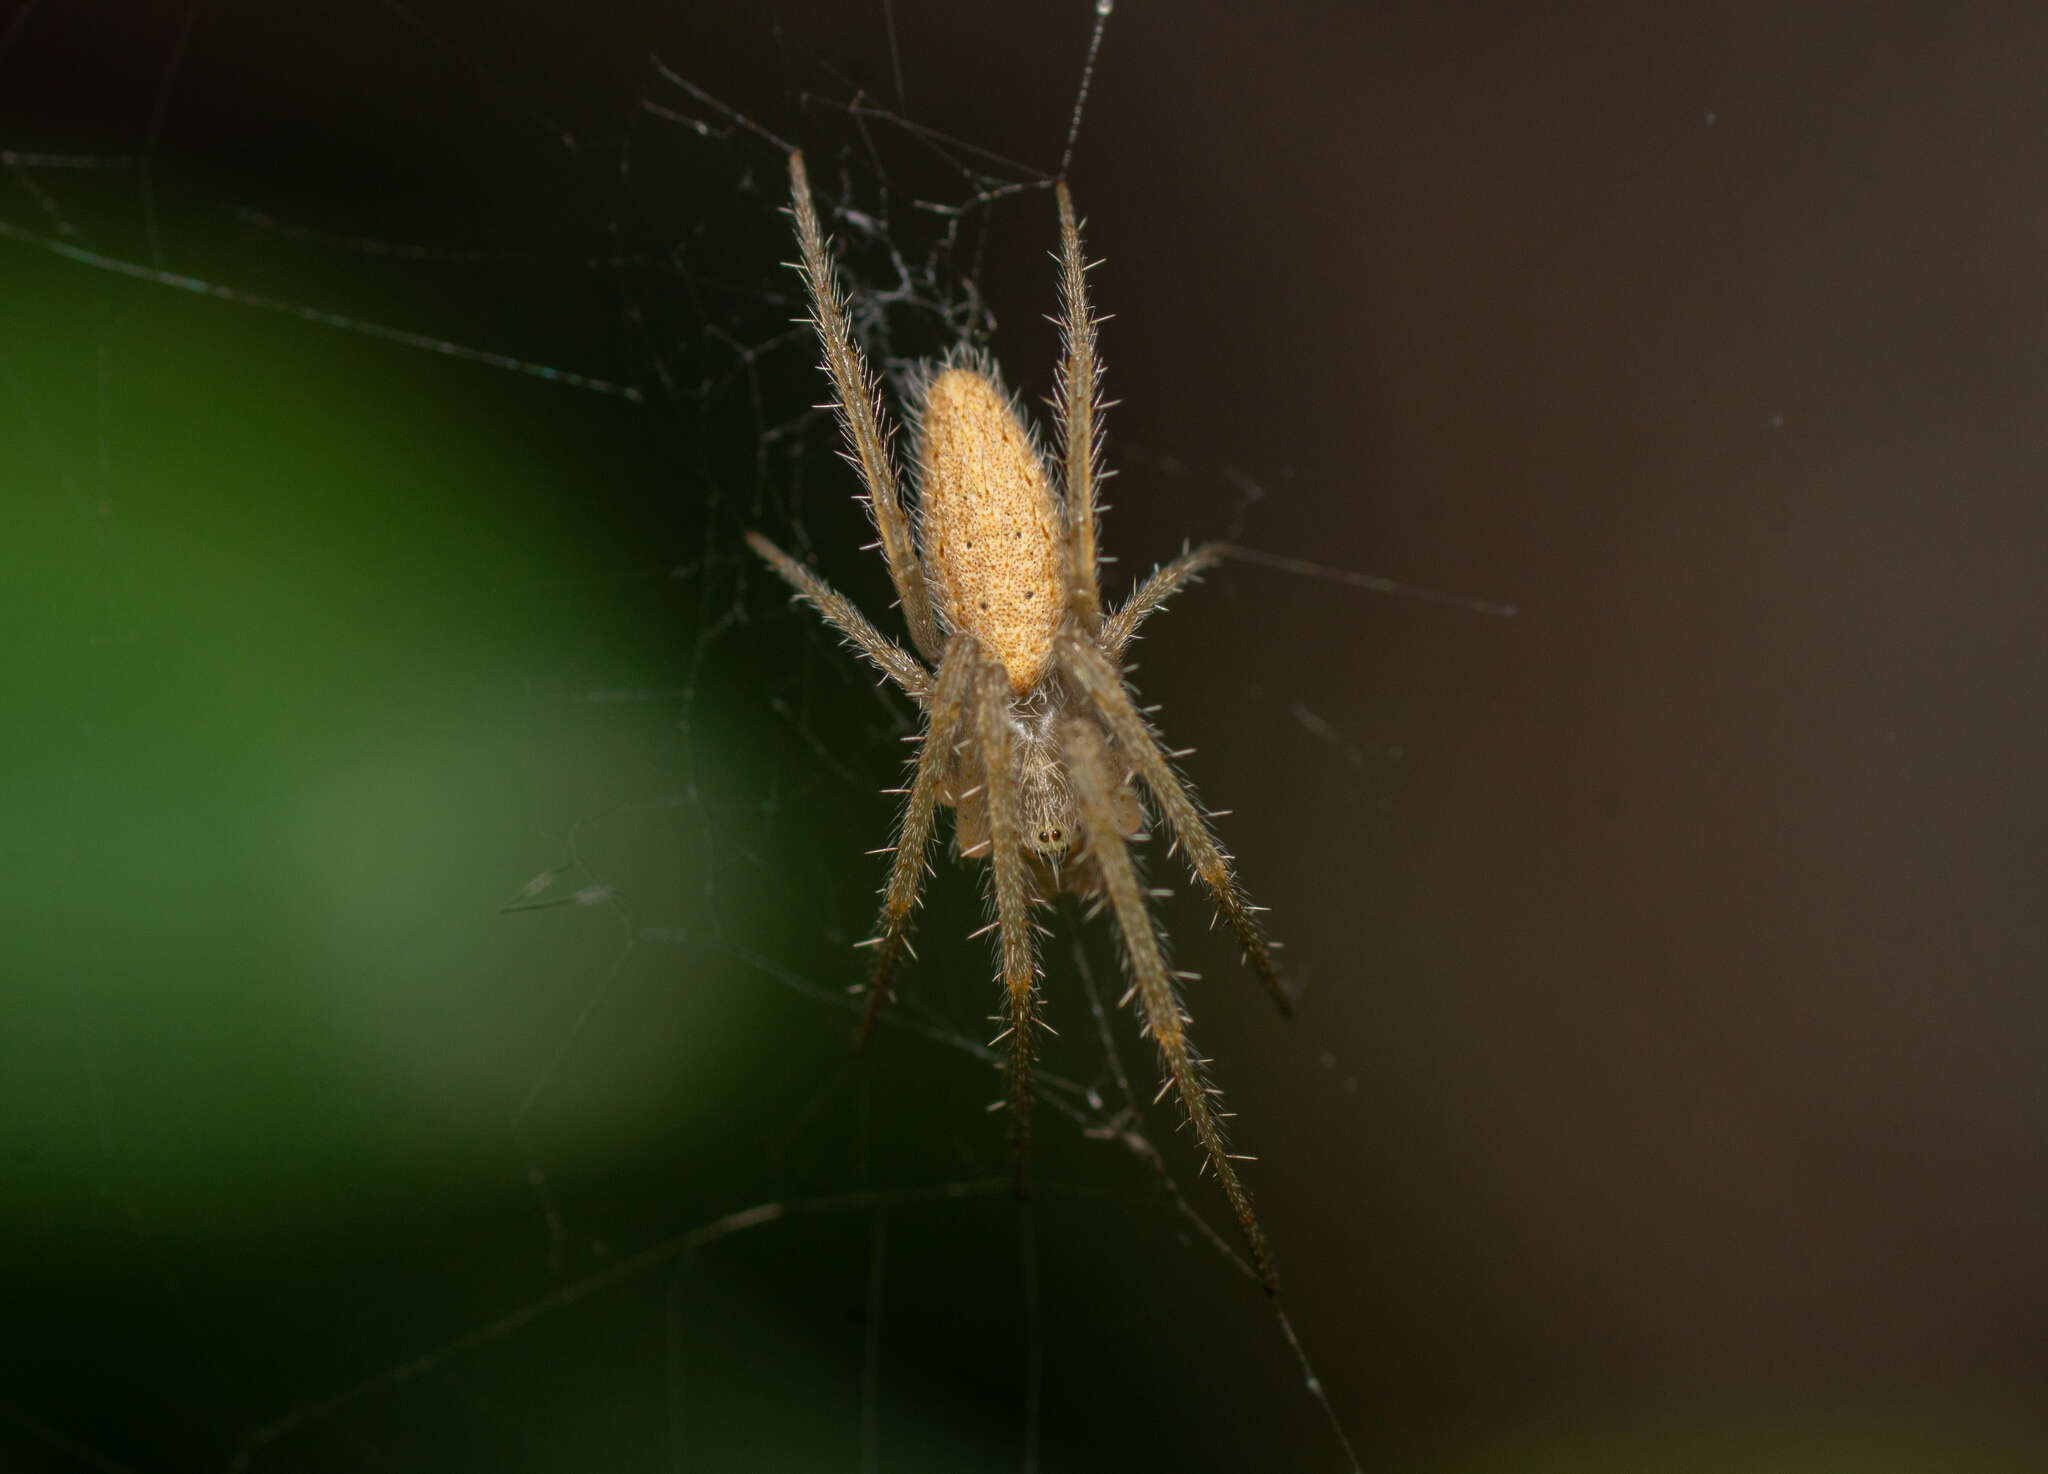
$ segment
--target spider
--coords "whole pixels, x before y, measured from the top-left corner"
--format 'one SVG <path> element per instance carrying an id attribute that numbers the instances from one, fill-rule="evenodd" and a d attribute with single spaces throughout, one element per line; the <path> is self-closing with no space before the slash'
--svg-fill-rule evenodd
<path id="1" fill-rule="evenodd" d="M 1196 548 L 1159 568 L 1115 611 L 1104 613 L 1098 582 L 1099 368 L 1078 226 L 1064 178 L 1055 183 L 1060 229 L 1062 359 L 1054 402 L 1059 434 L 1058 477 L 990 360 L 961 350 L 917 372 L 909 415 L 916 496 L 913 522 L 899 489 L 889 425 L 876 379 L 849 334 L 846 304 L 814 209 L 801 152 L 790 154 L 791 207 L 810 311 L 846 444 L 919 660 L 876 629 L 852 603 L 760 534 L 748 533 L 750 547 L 923 711 L 921 743 L 885 889 L 856 1051 L 869 1039 L 906 953 L 937 806 L 953 807 L 958 854 L 987 862 L 999 970 L 1008 1001 L 1008 1085 L 1013 1171 L 1024 1194 L 1040 969 L 1029 910 L 1067 889 L 1111 911 L 1133 983 L 1121 1001 L 1142 1000 L 1142 1029 L 1157 1041 L 1165 1076 L 1157 1100 L 1174 1090 L 1237 1218 L 1269 1294 L 1277 1284 L 1269 1250 L 1223 1137 L 1216 1088 L 1206 1082 L 1175 983 L 1189 974 L 1171 971 L 1128 845 L 1143 834 L 1140 784 L 1283 1014 L 1291 1011 L 1265 934 L 1204 814 L 1173 767 L 1126 681 L 1121 659 L 1143 620 L 1221 556 L 1215 544 Z"/>

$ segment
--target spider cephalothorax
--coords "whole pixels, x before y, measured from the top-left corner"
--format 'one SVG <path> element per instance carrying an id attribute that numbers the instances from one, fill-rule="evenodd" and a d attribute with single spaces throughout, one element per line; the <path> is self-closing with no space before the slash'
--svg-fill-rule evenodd
<path id="1" fill-rule="evenodd" d="M 1121 656 L 1143 619 L 1217 559 L 1214 548 L 1198 548 L 1157 570 L 1112 614 L 1101 610 L 1096 545 L 1099 373 L 1077 224 L 1063 179 L 1055 185 L 1061 228 L 1063 358 L 1056 401 L 1060 453 L 1055 471 L 988 361 L 960 353 L 918 376 L 914 405 L 915 531 L 900 496 L 878 389 L 853 339 L 799 154 L 791 154 L 792 207 L 812 313 L 843 428 L 919 660 L 882 635 L 850 602 L 757 533 L 749 545 L 924 711 L 922 743 L 887 883 L 859 1045 L 870 1035 L 904 956 L 937 806 L 953 806 L 960 855 L 988 862 L 1001 972 L 1007 996 L 1012 1150 L 1020 1191 L 1028 1140 L 1038 967 L 1028 908 L 1064 888 L 1104 900 L 1115 921 L 1145 1023 L 1192 1126 L 1235 1211 L 1269 1291 L 1276 1285 L 1268 1249 L 1226 1148 L 1216 1108 L 1128 846 L 1142 831 L 1141 785 L 1283 1013 L 1289 1008 L 1265 937 L 1222 849 L 1133 698 Z"/>

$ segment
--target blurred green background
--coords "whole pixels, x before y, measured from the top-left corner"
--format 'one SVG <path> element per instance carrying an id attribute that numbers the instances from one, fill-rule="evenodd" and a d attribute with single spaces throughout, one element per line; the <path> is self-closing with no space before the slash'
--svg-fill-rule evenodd
<path id="1" fill-rule="evenodd" d="M 1005 1195 L 988 960 L 972 877 L 940 859 L 901 1016 L 858 1069 L 844 1049 L 910 718 L 748 562 L 739 533 L 763 527 L 882 618 L 890 600 L 823 418 L 766 131 L 804 145 L 891 373 L 973 329 L 1033 399 L 1051 388 L 1052 206 L 1043 189 L 975 196 L 1058 164 L 1093 9 L 490 7 L 24 7 L 0 34 L 0 304 L 0 812 L 15 901 L 0 959 L 0 1448 L 6 1468 L 1343 1469 L 1346 1461 L 1258 1289 L 1177 1212 L 1124 1125 L 1081 977 L 1116 991 L 1114 953 L 1069 907 L 1050 917 L 1048 1086 L 1028 1215 Z M 1287 945 L 1301 1017 L 1276 1021 L 1188 894 L 1162 907 L 1231 1106 L 1301 1339 L 1366 1466 L 1403 1470 L 2038 1469 L 2048 1357 L 2048 1088 L 2043 1087 L 2042 506 L 2038 20 L 1983 8 L 1716 8 L 1650 22 L 1619 6 L 1541 20 L 1504 8 L 1124 7 L 1115 14 L 1075 161 L 1112 381 L 1111 585 L 1210 536 L 1522 604 L 1505 622 L 1234 566 L 1184 598 L 1148 633 L 1139 674 Z M 1196 1214 L 1229 1225 L 1165 1110 L 1138 1117 Z M 631 397 L 380 340 L 353 322 L 596 377 Z M 1154 1067 L 1123 1019 L 1117 1048 L 1142 1100 Z M 141 278 L 56 255 L 47 242 L 148 269 Z M 291 310 L 180 290 L 181 273 Z M 657 75 L 649 54 L 746 120 Z"/>

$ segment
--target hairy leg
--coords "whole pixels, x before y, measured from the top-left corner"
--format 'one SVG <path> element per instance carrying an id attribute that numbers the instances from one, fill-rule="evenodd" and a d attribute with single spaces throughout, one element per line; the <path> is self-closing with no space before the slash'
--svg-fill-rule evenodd
<path id="1" fill-rule="evenodd" d="M 824 356 L 824 366 L 832 381 L 850 459 L 857 465 L 864 483 L 868 508 L 880 535 L 884 556 L 915 646 L 928 661 L 938 662 L 943 646 L 899 492 L 876 381 L 849 335 L 844 304 L 813 206 L 801 152 L 789 156 L 793 213 L 814 324 Z"/>
<path id="2" fill-rule="evenodd" d="M 1130 760 L 1135 763 L 1147 789 L 1187 856 L 1192 869 L 1213 897 L 1280 1012 L 1289 1016 L 1293 1005 L 1278 975 L 1271 947 L 1249 901 L 1236 881 L 1230 862 L 1184 784 L 1175 773 L 1128 690 L 1116 665 L 1094 644 L 1070 631 L 1060 642 L 1060 666 L 1084 692 Z"/>
<path id="3" fill-rule="evenodd" d="M 1099 639 L 1101 647 L 1112 661 L 1118 661 L 1144 621 L 1182 588 L 1220 561 L 1224 555 L 1220 544 L 1211 543 L 1186 551 L 1170 562 L 1156 569 L 1119 609 L 1104 621 Z"/>
<path id="4" fill-rule="evenodd" d="M 1092 316 L 1086 288 L 1086 267 L 1071 199 L 1063 177 L 1055 186 L 1061 225 L 1060 324 L 1064 349 L 1055 398 L 1063 456 L 1062 479 L 1066 511 L 1066 584 L 1069 610 L 1085 632 L 1093 636 L 1102 624 L 1097 563 L 1097 484 L 1102 478 L 1098 465 L 1100 368 L 1096 355 L 1096 321 Z"/>
<path id="5" fill-rule="evenodd" d="M 932 692 L 932 674 L 917 660 L 878 632 L 851 602 L 759 533 L 749 531 L 746 535 L 748 545 L 872 663 L 911 698 L 923 704 Z"/>
<path id="6" fill-rule="evenodd" d="M 856 1053 L 863 1049 L 872 1034 L 902 958 L 908 950 L 908 931 L 926 869 L 925 856 L 939 790 L 950 770 L 966 704 L 981 657 L 972 637 L 962 635 L 954 639 L 941 662 L 928 706 L 923 742 L 899 833 L 876 936 L 865 943 L 878 949 L 863 1015 L 853 1040 Z"/>
<path id="7" fill-rule="evenodd" d="M 1150 1030 L 1170 1076 L 1161 1090 L 1176 1089 L 1197 1137 L 1234 1210 L 1268 1294 L 1277 1292 L 1277 1278 L 1266 1241 L 1254 1214 L 1248 1192 L 1239 1181 L 1210 1101 L 1215 1089 L 1204 1082 L 1199 1068 L 1206 1062 L 1196 1054 L 1187 1033 L 1188 1020 L 1175 991 L 1126 843 L 1116 824 L 1115 789 L 1105 742 L 1092 723 L 1083 719 L 1070 723 L 1065 734 L 1066 753 L 1078 796 L 1087 846 L 1097 863 Z"/>
<path id="8" fill-rule="evenodd" d="M 1028 914 L 1029 888 L 1017 820 L 1016 787 L 1010 764 L 1009 723 L 1010 684 L 1001 664 L 988 660 L 981 668 L 976 707 L 977 743 L 984 761 L 989 833 L 988 857 L 999 939 L 998 948 L 1008 1005 L 1009 1087 L 1013 1174 L 1019 1198 L 1025 1196 L 1032 1098 L 1031 1076 L 1035 1044 L 1037 967 Z"/>

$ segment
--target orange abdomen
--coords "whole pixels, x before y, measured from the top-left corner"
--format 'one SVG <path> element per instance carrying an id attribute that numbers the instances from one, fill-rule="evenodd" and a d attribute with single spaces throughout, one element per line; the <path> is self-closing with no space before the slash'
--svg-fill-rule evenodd
<path id="1" fill-rule="evenodd" d="M 975 368 L 955 366 L 939 370 L 927 388 L 918 432 L 920 543 L 928 578 L 951 626 L 973 635 L 986 652 L 1002 662 L 1015 695 L 1023 696 L 1040 682 L 1047 670 L 1063 607 L 1060 588 L 1062 523 L 1049 474 L 1012 402 L 990 375 Z"/>

